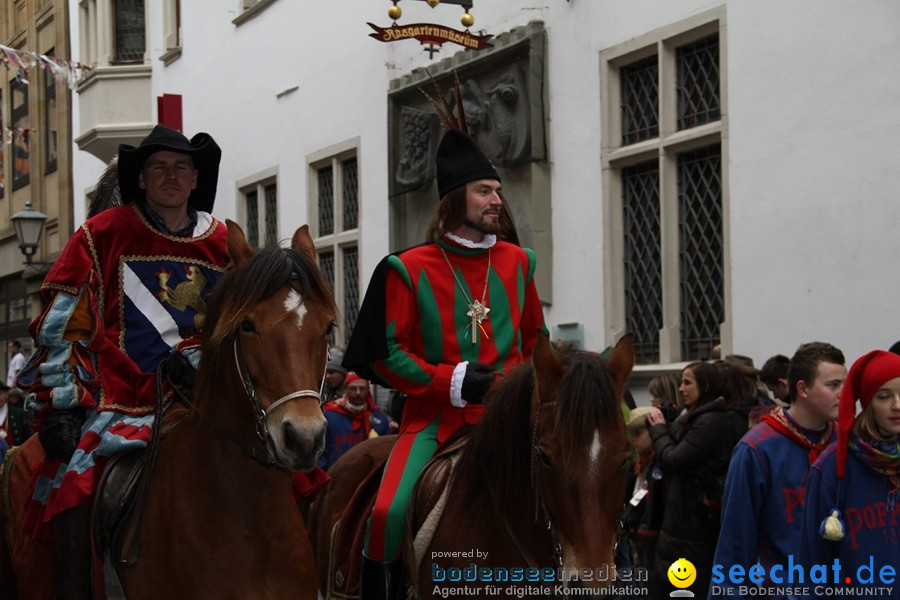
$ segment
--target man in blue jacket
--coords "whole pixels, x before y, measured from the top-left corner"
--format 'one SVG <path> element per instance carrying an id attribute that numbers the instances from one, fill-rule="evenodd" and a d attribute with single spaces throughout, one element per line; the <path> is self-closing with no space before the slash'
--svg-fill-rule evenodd
<path id="1" fill-rule="evenodd" d="M 391 421 L 376 405 L 370 393 L 369 382 L 350 371 L 344 381 L 346 394 L 324 405 L 324 413 L 328 423 L 326 434 L 325 448 L 318 461 L 319 466 L 326 470 L 353 446 L 369 438 L 391 433 Z"/>
<path id="2" fill-rule="evenodd" d="M 811 465 L 833 439 L 841 391 L 847 373 L 842 352 L 828 343 L 812 342 L 800 346 L 789 362 L 788 381 L 791 404 L 762 417 L 760 423 L 744 435 L 733 451 L 724 490 L 720 533 L 713 563 L 723 568 L 714 570 L 709 598 L 744 598 L 739 589 L 755 585 L 746 576 L 752 566 L 758 563 L 765 569 L 765 581 L 760 585 L 767 588 L 792 587 L 774 583 L 768 578 L 772 565 L 788 565 L 788 554 L 798 563 L 802 533 L 807 476 Z M 741 582 L 731 582 L 729 572 L 734 565 L 742 565 L 745 576 Z M 766 597 L 785 598 L 790 596 L 762 594 Z"/>

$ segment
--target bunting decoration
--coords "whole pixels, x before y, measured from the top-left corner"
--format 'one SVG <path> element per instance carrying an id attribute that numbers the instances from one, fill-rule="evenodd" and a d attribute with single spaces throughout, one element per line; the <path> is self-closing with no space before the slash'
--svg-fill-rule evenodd
<path id="1" fill-rule="evenodd" d="M 79 80 L 90 71 L 90 68 L 75 61 L 71 61 L 23 50 L 15 50 L 0 43 L 0 62 L 4 63 L 8 68 L 18 70 L 17 80 L 28 85 L 27 73 L 29 69 L 38 68 L 52 74 L 58 82 L 62 83 L 73 89 Z"/>

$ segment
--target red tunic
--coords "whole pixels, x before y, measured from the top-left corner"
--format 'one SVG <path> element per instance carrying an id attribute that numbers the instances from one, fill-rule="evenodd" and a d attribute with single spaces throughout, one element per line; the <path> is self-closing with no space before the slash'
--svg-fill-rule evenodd
<path id="1" fill-rule="evenodd" d="M 22 380 L 35 393 L 37 420 L 50 403 L 52 388 L 60 388 L 53 403 L 56 408 L 70 408 L 75 405 L 136 415 L 149 414 L 155 403 L 155 368 L 176 344 L 197 334 L 206 307 L 201 294 L 208 291 L 221 274 L 228 261 L 225 225 L 201 212 L 194 238 L 165 235 L 150 225 L 134 204 L 106 210 L 79 227 L 46 277 L 42 287 L 48 307 L 31 324 L 30 331 L 38 346 L 38 352 L 23 369 Z M 69 363 L 74 365 L 76 391 L 70 398 L 61 386 L 41 380 L 36 366 L 55 360 L 52 353 L 63 335 L 67 340 L 82 339 L 73 345 Z M 55 301 L 60 291 L 79 302 L 68 314 Z"/>

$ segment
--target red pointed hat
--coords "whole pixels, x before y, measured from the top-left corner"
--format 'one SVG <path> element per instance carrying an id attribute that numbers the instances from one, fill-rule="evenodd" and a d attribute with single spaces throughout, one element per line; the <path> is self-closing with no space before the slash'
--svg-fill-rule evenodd
<path id="1" fill-rule="evenodd" d="M 842 478 L 845 473 L 850 432 L 855 418 L 855 404 L 858 399 L 864 409 L 868 406 L 874 395 L 884 383 L 900 376 L 900 355 L 882 350 L 874 350 L 857 359 L 850 368 L 842 389 L 839 408 L 837 451 L 837 475 Z"/>

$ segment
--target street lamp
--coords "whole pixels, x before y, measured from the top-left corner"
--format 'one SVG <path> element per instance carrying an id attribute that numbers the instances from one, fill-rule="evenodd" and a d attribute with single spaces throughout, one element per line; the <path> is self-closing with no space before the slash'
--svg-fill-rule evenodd
<path id="1" fill-rule="evenodd" d="M 10 217 L 15 229 L 19 247 L 26 259 L 25 265 L 32 265 L 32 258 L 38 249 L 42 230 L 47 217 L 44 213 L 34 209 L 31 204 L 30 200 L 28 200 L 23 210 Z"/>

